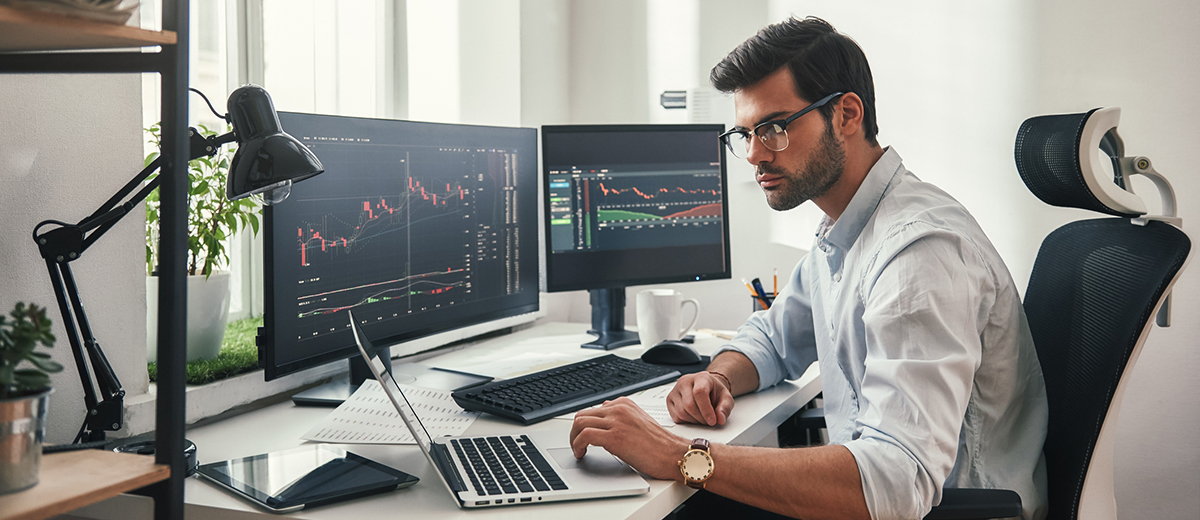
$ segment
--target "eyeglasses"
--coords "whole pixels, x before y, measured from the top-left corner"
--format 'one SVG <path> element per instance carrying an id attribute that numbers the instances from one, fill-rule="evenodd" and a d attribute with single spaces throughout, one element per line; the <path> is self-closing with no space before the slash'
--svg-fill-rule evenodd
<path id="1" fill-rule="evenodd" d="M 731 129 L 718 136 L 722 143 L 726 145 L 734 156 L 744 158 L 748 156 L 751 144 L 750 134 L 757 136 L 768 149 L 775 152 L 783 151 L 789 144 L 788 135 L 786 129 L 790 123 L 809 112 L 825 105 L 835 98 L 844 94 L 842 91 L 830 94 L 790 116 L 785 119 L 775 120 L 764 122 L 756 126 L 749 132 L 737 128 Z"/>

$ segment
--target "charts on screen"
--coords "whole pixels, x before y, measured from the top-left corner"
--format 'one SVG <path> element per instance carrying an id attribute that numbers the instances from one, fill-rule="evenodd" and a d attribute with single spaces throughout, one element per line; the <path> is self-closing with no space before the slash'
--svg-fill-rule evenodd
<path id="1" fill-rule="evenodd" d="M 502 294 L 512 294 L 518 288 L 505 284 L 516 280 L 512 245 L 519 238 L 513 235 L 513 151 L 396 146 L 317 146 L 335 165 L 352 165 L 338 181 L 310 187 L 292 200 L 288 212 L 294 223 L 294 262 L 298 289 L 296 300 L 298 342 L 345 329 L 344 309 L 355 309 L 355 316 L 376 321 L 398 318 Z M 482 288 L 475 282 L 482 276 L 491 281 Z"/>
<path id="2" fill-rule="evenodd" d="M 665 171 L 639 168 L 635 166 L 621 171 L 569 168 L 552 171 L 550 186 L 552 192 L 551 225 L 555 250 L 599 250 L 615 248 L 643 248 L 719 243 L 721 239 L 721 224 L 723 212 L 719 171 L 706 167 Z"/>

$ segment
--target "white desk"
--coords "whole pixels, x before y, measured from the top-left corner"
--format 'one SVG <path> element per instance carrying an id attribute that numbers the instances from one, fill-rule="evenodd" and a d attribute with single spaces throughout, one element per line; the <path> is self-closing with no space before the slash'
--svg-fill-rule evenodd
<path id="1" fill-rule="evenodd" d="M 420 451 L 414 446 L 340 445 L 347 449 L 419 477 L 422 481 L 410 488 L 301 511 L 286 517 L 320 520 L 327 519 L 379 520 L 396 518 L 513 519 L 526 520 L 580 517 L 585 510 L 587 518 L 660 520 L 694 492 L 682 484 L 648 479 L 651 491 L 640 496 L 470 510 L 460 510 Z M 200 463 L 204 463 L 290 448 L 302 444 L 300 437 L 332 410 L 328 408 L 298 407 L 288 401 L 188 431 L 187 437 L 197 444 Z M 799 381 L 783 383 L 767 391 L 739 397 L 727 424 L 719 428 L 677 424 L 669 430 L 686 438 L 705 437 L 715 442 L 749 445 L 758 443 L 820 391 L 819 379 L 815 363 Z M 433 366 L 464 366 L 483 358 L 507 359 L 539 352 L 560 354 L 560 363 L 604 353 L 578 348 L 590 338 L 584 324 L 547 323 L 422 361 Z M 185 483 L 186 512 L 188 520 L 263 518 L 264 511 L 196 476 Z M 568 436 L 571 421 L 554 418 L 526 427 L 484 414 L 467 430 L 468 435 L 504 434 L 522 430 L 553 430 Z M 122 496 L 71 513 L 92 518 L 128 519 L 139 510 L 150 511 L 147 498 Z M 724 341 L 697 333 L 696 348 L 703 354 L 712 354 Z M 636 345 L 611 351 L 630 358 L 641 355 L 643 349 Z"/>

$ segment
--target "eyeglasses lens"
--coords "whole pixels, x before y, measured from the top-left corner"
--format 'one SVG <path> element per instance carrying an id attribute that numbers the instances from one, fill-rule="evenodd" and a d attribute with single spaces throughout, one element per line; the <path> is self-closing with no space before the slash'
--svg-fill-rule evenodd
<path id="1" fill-rule="evenodd" d="M 789 141 L 786 130 L 776 123 L 758 128 L 755 135 L 769 150 L 777 152 L 787 148 Z M 727 146 L 735 157 L 743 158 L 748 157 L 752 143 L 747 133 L 736 132 L 725 136 Z"/>
<path id="2" fill-rule="evenodd" d="M 726 136 L 726 143 L 730 151 L 735 157 L 742 158 L 746 157 L 749 147 L 749 142 L 746 134 L 738 132 L 739 133 L 733 133 Z"/>
<path id="3" fill-rule="evenodd" d="M 778 152 L 783 150 L 788 146 L 789 142 L 786 130 L 777 124 L 771 124 L 759 129 L 759 135 L 764 144 L 769 150 Z"/>

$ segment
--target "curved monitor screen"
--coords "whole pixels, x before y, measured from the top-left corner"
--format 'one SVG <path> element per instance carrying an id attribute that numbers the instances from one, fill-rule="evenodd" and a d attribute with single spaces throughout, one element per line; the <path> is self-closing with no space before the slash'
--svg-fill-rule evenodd
<path id="1" fill-rule="evenodd" d="M 268 380 L 305 368 L 358 355 L 344 310 L 351 309 L 378 346 L 538 310 L 538 279 L 536 130 L 530 129 L 441 124 L 279 112 L 282 128 L 312 149 L 325 167 L 325 173 L 294 185 L 287 201 L 265 208 L 265 342 L 261 356 Z"/>
<path id="2" fill-rule="evenodd" d="M 543 126 L 542 133 L 547 259 L 547 287 L 549 291 L 614 288 L 635 285 L 730 278 L 725 155 L 717 136 L 724 131 L 723 125 L 593 125 Z"/>

